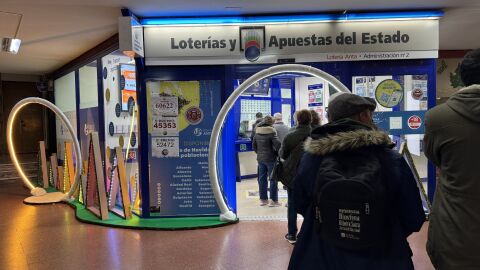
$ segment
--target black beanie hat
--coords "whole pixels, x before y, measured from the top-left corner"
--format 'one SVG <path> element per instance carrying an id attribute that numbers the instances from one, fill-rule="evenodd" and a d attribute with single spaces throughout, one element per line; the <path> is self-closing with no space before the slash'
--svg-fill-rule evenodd
<path id="1" fill-rule="evenodd" d="M 467 53 L 464 57 L 459 69 L 460 76 L 462 81 L 465 86 L 469 86 L 475 84 L 480 84 L 480 49 L 476 49 Z"/>

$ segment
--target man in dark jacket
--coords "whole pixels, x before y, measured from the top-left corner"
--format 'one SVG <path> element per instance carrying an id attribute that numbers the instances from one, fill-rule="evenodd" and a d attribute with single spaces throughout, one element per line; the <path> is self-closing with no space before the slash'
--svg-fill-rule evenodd
<path id="1" fill-rule="evenodd" d="M 253 141 L 253 139 L 255 135 L 257 125 L 263 121 L 263 114 L 261 112 L 257 112 L 256 115 L 256 120 L 254 124 L 252 126 L 252 131 L 250 136 L 252 143 Z"/>
<path id="2" fill-rule="evenodd" d="M 419 231 L 425 218 L 419 193 L 415 180 L 408 166 L 402 156 L 385 146 L 391 145 L 391 141 L 386 133 L 375 130 L 372 119 L 372 112 L 376 106 L 375 101 L 349 93 L 340 93 L 332 96 L 329 105 L 329 119 L 330 123 L 315 129 L 305 143 L 305 154 L 301 162 L 295 182 L 295 201 L 297 212 L 304 216 L 304 221 L 302 226 L 290 260 L 289 269 L 297 269 L 306 270 L 311 269 L 338 270 L 413 269 L 412 253 L 406 238 L 413 232 Z M 334 153 L 339 156 L 356 151 L 371 151 L 380 147 L 378 159 L 382 161 L 380 167 L 388 203 L 387 220 L 388 228 L 385 228 L 387 245 L 383 249 L 354 251 L 341 248 L 321 237 L 321 233 L 315 226 L 314 193 L 319 165 L 325 155 Z"/>
<path id="3" fill-rule="evenodd" d="M 292 131 L 287 134 L 282 144 L 280 151 L 280 157 L 285 160 L 290 160 L 288 161 L 294 163 L 299 162 L 299 160 L 293 161 L 288 159 L 296 158 L 294 159 L 300 159 L 301 155 L 294 157 L 290 154 L 298 147 L 302 147 L 301 145 L 310 134 L 311 130 L 310 125 L 312 120 L 311 113 L 307 110 L 300 110 L 295 113 L 295 121 L 297 124 Z M 289 243 L 293 244 L 296 242 L 297 228 L 297 213 L 296 213 L 294 196 L 293 187 L 294 189 L 293 183 L 289 186 L 287 186 L 288 202 L 288 215 L 287 213 L 288 221 L 288 232 L 285 236 L 285 238 Z"/>
<path id="4" fill-rule="evenodd" d="M 272 116 L 266 116 L 262 122 L 257 125 L 255 136 L 253 140 L 253 150 L 257 153 L 258 171 L 258 177 L 260 201 L 260 205 L 263 206 L 268 204 L 268 196 L 267 192 L 268 186 L 268 179 L 271 174 L 281 143 L 278 138 L 275 130 L 272 126 L 274 122 Z M 275 207 L 280 206 L 278 199 L 278 191 L 277 182 L 270 179 L 270 207 Z"/>
<path id="5" fill-rule="evenodd" d="M 430 219 L 427 246 L 427 250 L 432 262 L 436 269 L 466 269 L 480 269 L 480 174 L 479 170 L 480 166 L 480 142 L 479 138 L 480 130 L 480 48 L 466 54 L 460 66 L 460 75 L 465 87 L 450 97 L 447 102 L 432 109 L 426 114 L 425 124 L 426 131 L 424 139 L 426 156 L 440 169 L 440 179 L 438 180 Z"/>

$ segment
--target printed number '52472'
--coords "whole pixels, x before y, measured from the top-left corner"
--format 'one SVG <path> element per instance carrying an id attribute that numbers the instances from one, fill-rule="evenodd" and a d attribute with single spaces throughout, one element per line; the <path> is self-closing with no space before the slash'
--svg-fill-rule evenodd
<path id="1" fill-rule="evenodd" d="M 156 142 L 157 146 L 158 147 L 174 147 L 174 142 L 168 141 L 158 141 Z"/>

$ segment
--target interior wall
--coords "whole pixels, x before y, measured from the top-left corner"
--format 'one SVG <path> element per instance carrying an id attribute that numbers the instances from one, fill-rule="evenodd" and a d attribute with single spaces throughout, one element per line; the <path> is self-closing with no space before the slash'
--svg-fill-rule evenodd
<path id="1" fill-rule="evenodd" d="M 462 85 L 458 70 L 460 64 L 463 58 L 440 58 L 436 60 L 437 75 L 436 77 L 437 85 L 437 103 L 440 103 L 445 100 L 453 94 L 462 87 Z"/>
<path id="2" fill-rule="evenodd" d="M 45 123 L 43 115 L 43 108 L 39 105 L 30 105 L 23 108 L 18 115 L 14 125 L 14 138 L 22 138 L 22 143 L 17 143 L 16 146 L 17 153 L 36 153 L 38 150 L 38 141 L 43 140 L 44 138 L 44 128 Z M 40 93 L 37 89 L 35 82 L 7 81 L 0 81 L 0 124 L 1 128 L 0 137 L 0 155 L 8 155 L 6 136 L 5 132 L 8 118 L 11 110 L 16 103 L 22 99 L 29 97 L 41 97 Z"/>

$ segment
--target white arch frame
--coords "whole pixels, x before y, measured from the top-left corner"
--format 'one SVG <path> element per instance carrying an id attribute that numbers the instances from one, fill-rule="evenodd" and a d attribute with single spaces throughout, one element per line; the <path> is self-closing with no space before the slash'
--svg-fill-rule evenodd
<path id="1" fill-rule="evenodd" d="M 296 73 L 314 76 L 326 80 L 330 85 L 334 86 L 335 90 L 343 92 L 350 92 L 348 88 L 337 79 L 329 74 L 316 68 L 309 66 L 297 64 L 287 64 L 270 67 L 255 74 L 242 83 L 229 97 L 221 109 L 214 124 L 209 146 L 209 171 L 211 187 L 218 206 L 221 212 L 220 216 L 220 220 L 225 221 L 234 221 L 237 219 L 236 214 L 228 208 L 226 201 L 220 186 L 217 168 L 217 154 L 219 139 L 226 116 L 242 93 L 256 82 L 268 77 L 283 73 Z"/>
<path id="2" fill-rule="evenodd" d="M 55 196 L 55 198 L 51 197 L 45 200 L 36 201 L 39 203 L 46 203 L 57 202 L 61 200 L 69 200 L 78 187 L 80 179 L 80 173 L 82 169 L 82 157 L 79 142 L 73 129 L 68 119 L 60 109 L 52 103 L 44 99 L 35 97 L 29 97 L 31 98 L 26 98 L 18 102 L 12 109 L 7 122 L 7 141 L 9 154 L 14 165 L 21 177 L 23 182 L 30 190 L 33 196 L 46 196 L 46 192 L 43 188 L 35 187 L 28 178 L 22 169 L 17 158 L 13 141 L 13 124 L 18 113 L 23 107 L 29 104 L 40 104 L 52 110 L 61 120 L 67 127 L 74 142 L 76 162 L 75 167 L 75 174 L 74 183 L 71 187 L 68 193 L 64 194 L 59 192 L 62 196 Z"/>

